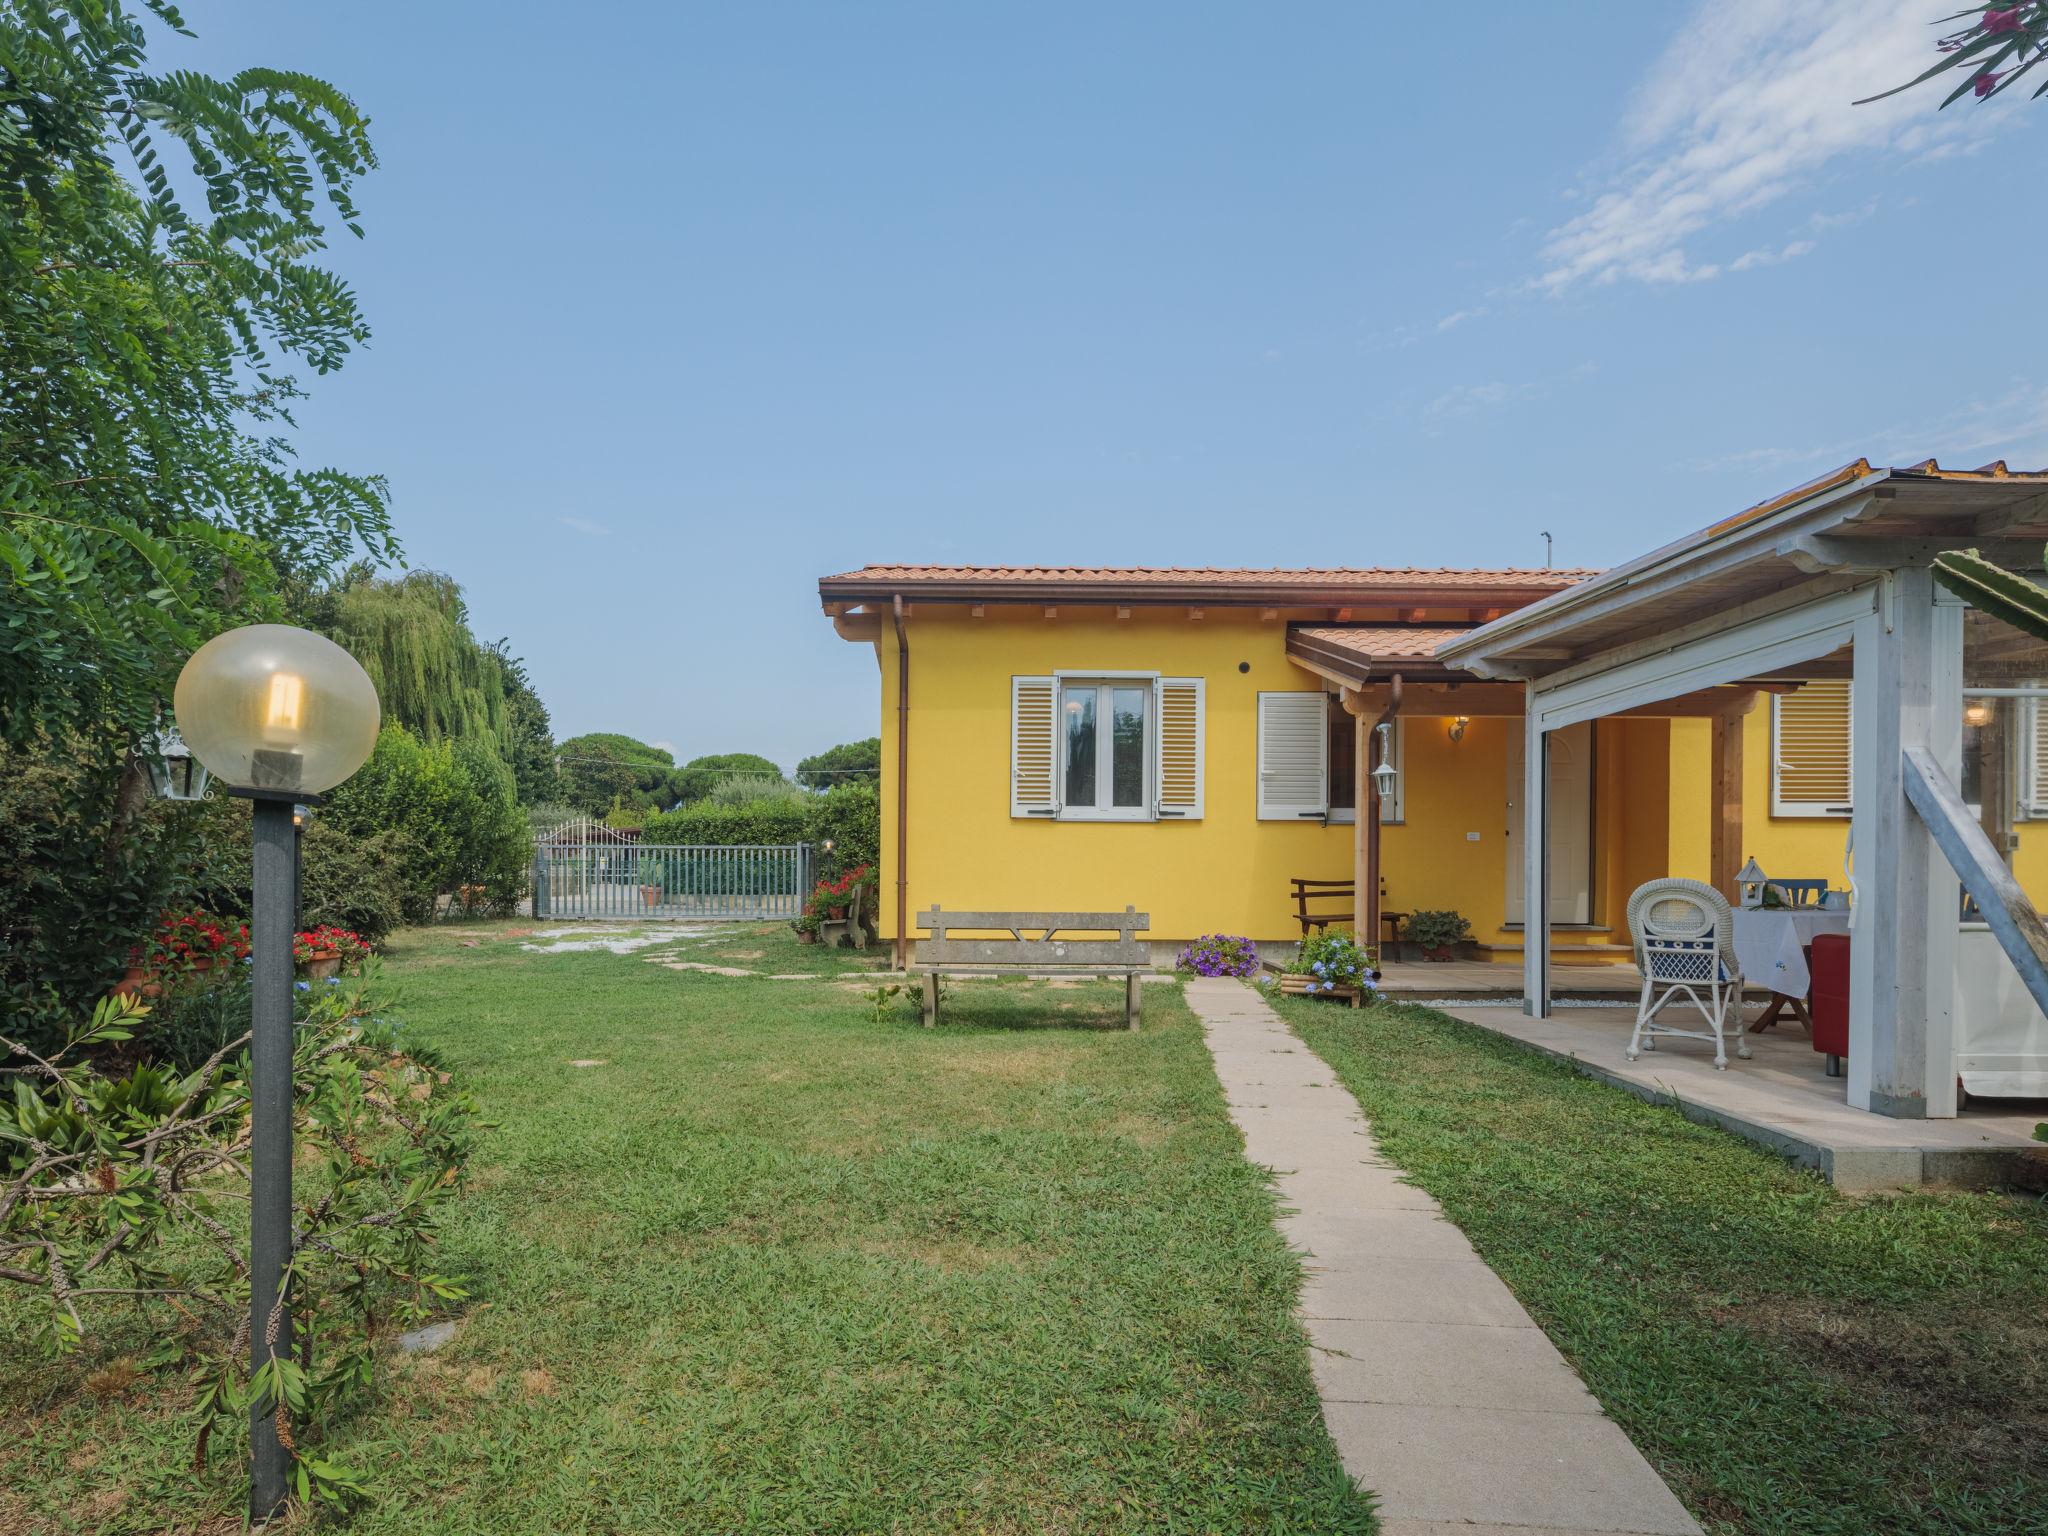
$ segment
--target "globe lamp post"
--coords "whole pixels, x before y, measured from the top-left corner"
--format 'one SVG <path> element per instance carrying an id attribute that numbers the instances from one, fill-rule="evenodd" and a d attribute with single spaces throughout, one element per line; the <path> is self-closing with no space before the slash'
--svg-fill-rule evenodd
<path id="1" fill-rule="evenodd" d="M 173 698 L 177 727 L 191 752 L 229 793 L 253 801 L 251 1102 L 251 1368 L 257 1373 L 294 1353 L 284 1276 L 291 1257 L 291 1173 L 293 1130 L 293 965 L 295 805 L 310 805 L 361 767 L 376 744 L 380 704 L 368 675 L 348 652 L 323 636 L 289 626 L 264 624 L 222 633 L 196 651 L 180 673 Z M 251 1403 L 251 1522 L 261 1524 L 282 1508 L 288 1488 L 289 1456 L 277 1430 L 277 1374 L 273 1368 Z"/>

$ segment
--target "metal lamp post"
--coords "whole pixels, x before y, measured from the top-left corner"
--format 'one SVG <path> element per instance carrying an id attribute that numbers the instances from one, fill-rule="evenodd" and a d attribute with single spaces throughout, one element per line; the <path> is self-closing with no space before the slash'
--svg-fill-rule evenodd
<path id="1" fill-rule="evenodd" d="M 259 1371 L 272 1357 L 291 1358 L 293 1342 L 284 1277 L 291 1258 L 291 1175 L 293 1128 L 293 936 L 295 919 L 295 804 L 311 804 L 358 769 L 376 744 L 380 709 L 374 686 L 354 657 L 325 637 L 287 625 L 257 625 L 223 633 L 196 651 L 180 673 L 175 692 L 176 721 L 192 752 L 231 794 L 253 801 L 251 1117 L 251 1367 Z M 291 1460 L 277 1433 L 276 1402 L 259 1398 L 251 1404 L 251 1521 L 260 1524 L 283 1507 Z"/>

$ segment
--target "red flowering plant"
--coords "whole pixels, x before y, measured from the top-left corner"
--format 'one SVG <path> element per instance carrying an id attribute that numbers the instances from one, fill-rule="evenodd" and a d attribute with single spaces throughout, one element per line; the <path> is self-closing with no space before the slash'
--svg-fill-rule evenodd
<path id="1" fill-rule="evenodd" d="M 2048 59 L 2048 0 L 2000 0 L 1959 10 L 1941 22 L 1965 22 L 1961 28 L 1938 37 L 1935 44 L 1939 60 L 1911 81 L 1858 102 L 1859 106 L 1912 88 L 1954 69 L 1963 76 L 1940 104 L 1944 108 L 1968 94 L 1980 100 L 2003 93 Z M 2031 94 L 2037 98 L 2048 93 L 2048 82 L 2038 84 Z"/>
<path id="2" fill-rule="evenodd" d="M 293 941 L 293 957 L 296 964 L 304 964 L 315 959 L 339 956 L 346 967 L 352 968 L 370 954 L 370 946 L 356 932 L 333 925 L 325 925 L 295 934 Z"/>
<path id="3" fill-rule="evenodd" d="M 858 888 L 872 888 L 876 883 L 871 865 L 861 865 L 833 880 L 820 880 L 804 904 L 804 917 L 815 920 L 843 911 L 850 903 L 853 892 Z"/>
<path id="4" fill-rule="evenodd" d="M 157 974 L 178 973 L 217 963 L 231 963 L 246 957 L 251 951 L 248 924 L 196 910 L 186 913 L 165 913 L 147 940 L 131 951 L 130 963 Z"/>

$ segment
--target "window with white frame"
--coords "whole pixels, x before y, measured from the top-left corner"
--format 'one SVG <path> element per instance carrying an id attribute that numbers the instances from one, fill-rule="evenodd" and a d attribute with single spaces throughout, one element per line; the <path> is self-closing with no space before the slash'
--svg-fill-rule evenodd
<path id="1" fill-rule="evenodd" d="M 1851 812 L 1851 774 L 1853 731 L 1849 679 L 1818 679 L 1805 682 L 1792 692 L 1773 695 L 1771 702 L 1771 815 L 1783 817 L 1847 817 Z"/>
<path id="2" fill-rule="evenodd" d="M 1256 809 L 1257 819 L 1284 821 L 1307 820 L 1356 824 L 1356 720 L 1344 710 L 1337 695 L 1319 691 L 1261 692 L 1258 698 L 1257 786 Z M 1381 798 L 1381 823 L 1401 822 L 1403 808 L 1399 778 L 1393 793 Z M 1389 757 L 1398 772 L 1401 766 L 1402 741 L 1398 717 L 1388 735 Z"/>
<path id="3" fill-rule="evenodd" d="M 1075 821 L 1134 821 L 1198 818 L 1203 814 L 1205 682 L 1199 678 L 1170 678 L 1152 672 L 1076 672 L 1012 678 L 1011 815 Z"/>

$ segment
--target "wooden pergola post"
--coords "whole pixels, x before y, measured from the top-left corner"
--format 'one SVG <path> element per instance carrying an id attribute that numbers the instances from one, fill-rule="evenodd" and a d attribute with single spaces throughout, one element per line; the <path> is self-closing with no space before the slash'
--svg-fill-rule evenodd
<path id="1" fill-rule="evenodd" d="M 1749 691 L 1712 716 L 1711 725 L 1710 883 L 1732 902 L 1737 899 L 1737 875 L 1744 862 L 1744 754 L 1745 740 L 1744 719 L 1754 708 L 1758 694 Z"/>

